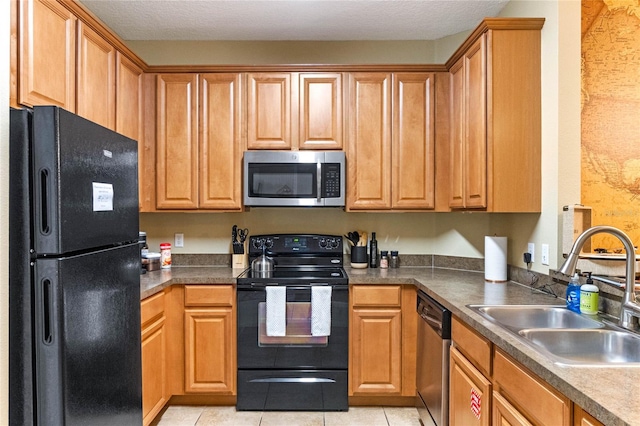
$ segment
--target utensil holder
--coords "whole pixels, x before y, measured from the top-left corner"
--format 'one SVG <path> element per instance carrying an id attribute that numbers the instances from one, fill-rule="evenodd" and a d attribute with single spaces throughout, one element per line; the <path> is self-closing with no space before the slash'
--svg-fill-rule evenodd
<path id="1" fill-rule="evenodd" d="M 353 246 L 351 249 L 351 267 L 360 269 L 362 268 L 366 268 L 368 265 L 367 246 Z"/>

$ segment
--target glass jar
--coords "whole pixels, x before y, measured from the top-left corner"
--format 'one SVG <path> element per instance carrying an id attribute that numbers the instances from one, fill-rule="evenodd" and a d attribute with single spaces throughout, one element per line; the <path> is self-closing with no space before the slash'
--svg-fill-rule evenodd
<path id="1" fill-rule="evenodd" d="M 388 251 L 381 251 L 380 263 L 379 267 L 383 269 L 385 269 L 389 267 Z"/>
<path id="2" fill-rule="evenodd" d="M 399 266 L 399 260 L 398 251 L 391 251 L 391 257 L 389 263 L 390 267 L 393 268 L 398 268 Z"/>

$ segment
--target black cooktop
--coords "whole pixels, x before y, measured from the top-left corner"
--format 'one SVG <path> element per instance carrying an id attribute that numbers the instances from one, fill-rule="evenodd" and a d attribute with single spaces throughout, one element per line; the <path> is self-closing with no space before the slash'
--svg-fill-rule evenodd
<path id="1" fill-rule="evenodd" d="M 348 276 L 343 268 L 342 237 L 333 235 L 313 234 L 271 234 L 252 236 L 249 242 L 250 262 L 262 255 L 262 246 L 265 245 L 267 255 L 274 260 L 275 266 L 274 270 L 268 273 L 254 273 L 250 268 L 237 277 L 237 285 L 259 284 L 264 285 L 299 285 L 321 284 L 340 285 L 348 283 Z"/>
<path id="2" fill-rule="evenodd" d="M 334 282 L 337 280 L 347 280 L 347 274 L 343 268 L 279 268 L 277 267 L 266 277 L 259 273 L 254 273 L 250 268 L 243 272 L 238 278 L 238 282 L 242 281 L 253 280 L 272 281 L 276 280 L 289 282 L 299 280 L 318 282 L 324 280 Z"/>

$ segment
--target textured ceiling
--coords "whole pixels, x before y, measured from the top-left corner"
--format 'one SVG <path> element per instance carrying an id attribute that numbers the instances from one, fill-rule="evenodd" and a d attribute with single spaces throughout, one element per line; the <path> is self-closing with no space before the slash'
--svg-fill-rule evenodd
<path id="1" fill-rule="evenodd" d="M 433 40 L 474 28 L 483 18 L 496 16 L 509 0 L 267 0 L 79 0 L 124 40 Z"/>

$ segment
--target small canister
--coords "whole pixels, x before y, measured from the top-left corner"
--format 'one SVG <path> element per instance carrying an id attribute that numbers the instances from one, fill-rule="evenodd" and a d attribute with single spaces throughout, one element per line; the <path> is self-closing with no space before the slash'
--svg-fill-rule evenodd
<path id="1" fill-rule="evenodd" d="M 171 267 L 172 262 L 171 255 L 171 244 L 169 243 L 161 243 L 160 246 L 160 252 L 161 256 L 160 260 L 161 268 L 164 269 L 170 269 Z"/>
<path id="2" fill-rule="evenodd" d="M 380 266 L 380 268 L 385 269 L 389 267 L 389 264 L 388 251 L 381 251 Z"/>
<path id="3" fill-rule="evenodd" d="M 392 268 L 398 268 L 399 266 L 399 260 L 398 251 L 391 251 L 391 257 L 389 262 L 389 266 Z"/>

